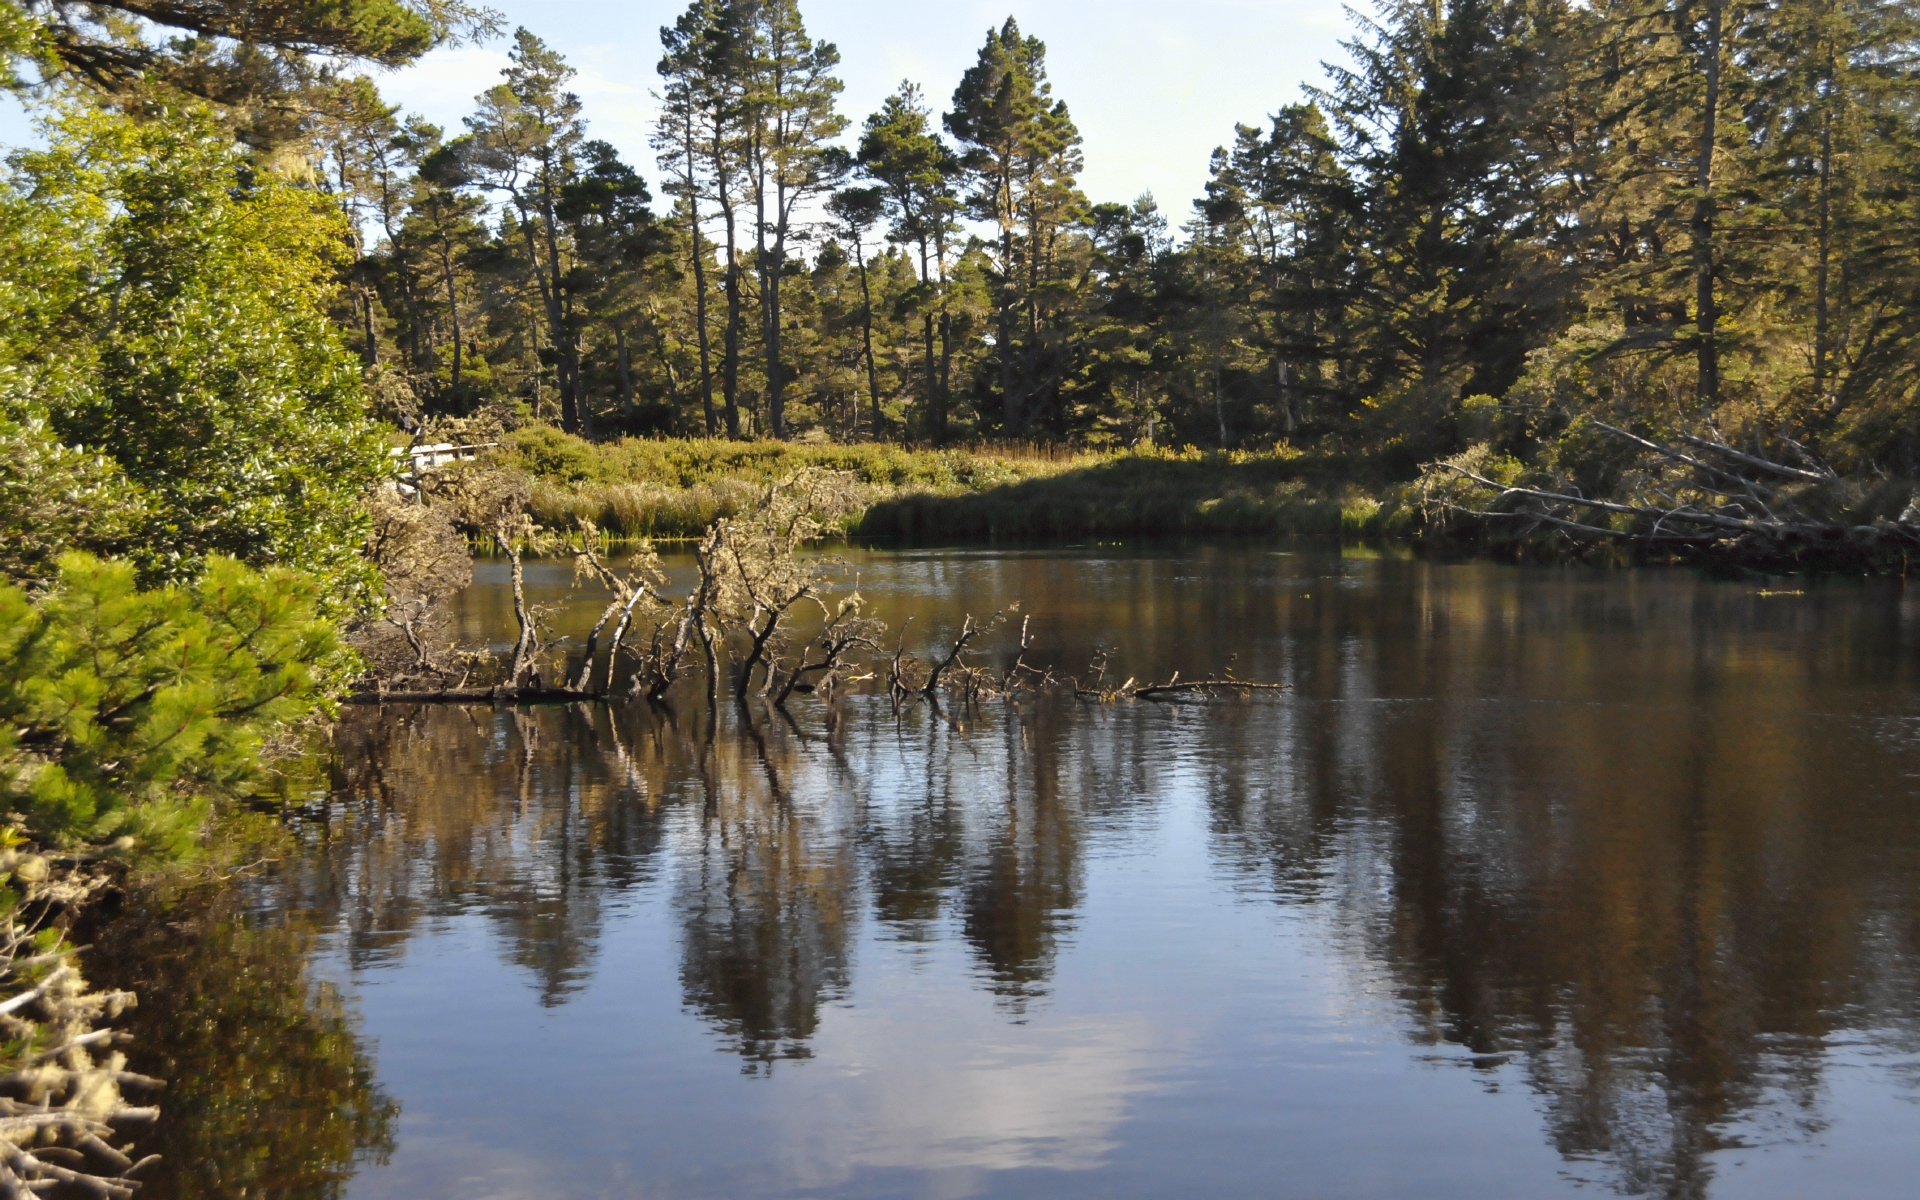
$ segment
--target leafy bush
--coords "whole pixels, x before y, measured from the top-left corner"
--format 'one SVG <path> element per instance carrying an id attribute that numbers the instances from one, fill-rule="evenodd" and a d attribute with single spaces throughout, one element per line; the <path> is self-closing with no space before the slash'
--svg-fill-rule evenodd
<path id="1" fill-rule="evenodd" d="M 77 461 L 105 460 L 126 486 L 85 488 L 71 497 L 71 531 L 79 548 L 131 555 L 148 581 L 185 582 L 212 556 L 303 569 L 325 581 L 330 601 L 345 607 L 369 598 L 372 575 L 359 554 L 366 535 L 361 499 L 387 472 L 385 447 L 367 420 L 358 360 L 344 349 L 325 316 L 345 241 L 343 219 L 323 197 L 255 169 L 206 114 L 183 108 L 147 120 L 74 106 L 46 121 L 47 149 L 16 151 L 0 187 L 0 429 L 10 459 L 48 460 L 47 433 Z M 119 512 L 124 537 L 102 538 L 88 514 Z"/>
<path id="2" fill-rule="evenodd" d="M 276 729 L 313 711 L 323 700 L 325 687 L 344 665 L 332 626 L 317 616 L 315 584 L 290 571 L 256 572 L 228 559 L 212 559 L 197 584 L 141 590 L 131 566 L 72 552 L 61 559 L 54 589 L 35 600 L 16 587 L 0 587 L 0 800 L 25 818 L 25 831 L 41 843 L 62 847 L 127 839 L 121 848 L 150 856 L 187 856 L 212 803 L 253 793 L 262 783 L 261 740 Z"/>

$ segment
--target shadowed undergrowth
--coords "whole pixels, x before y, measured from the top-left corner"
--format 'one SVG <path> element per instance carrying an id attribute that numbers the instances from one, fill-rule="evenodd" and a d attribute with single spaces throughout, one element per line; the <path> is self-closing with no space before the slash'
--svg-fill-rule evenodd
<path id="1" fill-rule="evenodd" d="M 1054 473 L 966 492 L 905 490 L 869 505 L 857 529 L 860 534 L 922 542 L 963 542 L 1040 539 L 1253 535 L 1362 536 L 1386 531 L 1388 510 L 1364 489 L 1343 481 L 1342 462 L 1301 456 L 1186 451 L 1131 453 L 1089 459 Z"/>

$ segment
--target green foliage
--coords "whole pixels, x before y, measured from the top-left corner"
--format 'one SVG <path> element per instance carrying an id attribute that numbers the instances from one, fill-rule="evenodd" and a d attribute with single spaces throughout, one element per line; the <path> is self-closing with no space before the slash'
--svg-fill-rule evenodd
<path id="1" fill-rule="evenodd" d="M 15 587 L 0 588 L 0 794 L 37 840 L 61 846 L 132 839 L 125 847 L 152 856 L 179 857 L 190 852 L 212 803 L 249 795 L 262 784 L 261 743 L 274 730 L 315 710 L 343 662 L 332 627 L 316 615 L 316 586 L 290 571 L 255 572 L 227 559 L 212 559 L 195 585 L 141 590 L 130 566 L 75 553 L 62 557 L 54 589 L 36 600 Z"/>
<path id="2" fill-rule="evenodd" d="M 70 73 L 99 86 L 125 91 L 158 81 L 206 96 L 234 95 L 233 84 L 278 58 L 285 75 L 306 75 L 305 54 L 333 55 L 397 66 L 458 35 L 491 29 L 493 16 L 460 0 L 200 0 L 189 4 L 156 0 L 108 0 L 83 6 L 0 0 L 0 67 L 8 54 L 33 57 L 44 75 Z"/>
<path id="3" fill-rule="evenodd" d="M 1633 464 L 1595 441 L 1583 418 L 1645 429 L 1712 430 L 1761 452 L 1810 456 L 1856 477 L 1920 475 L 1920 245 L 1911 165 L 1920 149 L 1920 7 L 1860 0 L 1383 1 L 1362 15 L 1321 85 L 1260 123 L 1232 127 L 1184 224 L 1147 197 L 1091 205 L 1080 193 L 1081 137 L 1047 75 L 1045 47 L 1011 20 L 989 31 L 941 113 L 908 84 L 864 120 L 853 154 L 830 153 L 821 140 L 842 129 L 834 52 L 805 35 L 797 4 L 693 0 L 663 36 L 663 110 L 653 141 L 674 211 L 650 218 L 640 175 L 588 137 L 568 65 L 529 32 L 518 35 L 506 73 L 450 147 L 355 83 L 322 155 L 348 209 L 379 213 L 389 236 L 355 265 L 363 359 L 405 376 L 421 416 L 511 405 L 573 433 L 947 443 L 990 436 L 1043 438 L 1101 450 L 1189 443 L 1224 451 L 1282 443 L 1364 468 L 1372 489 L 1475 445 L 1581 487 L 1617 487 Z M 664 533 L 728 508 L 764 450 L 725 464 L 626 462 L 523 440 L 541 519 L 592 513 L 605 528 Z M 797 261 L 787 222 L 796 198 L 833 186 L 834 236 Z M 482 220 L 485 194 L 509 201 L 496 223 Z"/>
<path id="4" fill-rule="evenodd" d="M 1348 481 L 1351 464 L 1337 459 L 1315 459 L 1295 453 L 1218 452 L 1189 448 L 1182 451 L 1142 451 L 1086 456 L 1063 462 L 1047 473 L 970 491 L 909 491 L 879 500 L 867 510 L 858 528 L 864 534 L 929 542 L 1216 536 L 1275 536 L 1360 537 L 1380 534 L 1390 514 L 1380 500 Z"/>
<path id="5" fill-rule="evenodd" d="M 122 537 L 79 539 L 85 547 L 129 553 L 149 580 L 188 581 L 215 555 L 312 572 L 337 606 L 364 602 L 370 580 L 358 554 L 365 524 L 359 500 L 387 471 L 383 445 L 366 419 L 358 362 L 344 350 L 326 318 L 345 233 L 340 215 L 321 198 L 252 167 L 202 112 L 177 111 L 149 120 L 70 106 L 47 120 L 48 148 L 14 154 L 0 197 L 0 390 L 11 457 L 109 460 L 128 487 L 111 486 L 97 469 L 76 496 L 75 529 L 90 525 L 96 501 L 113 505 L 129 523 Z M 30 448 L 42 423 L 74 452 Z"/>
<path id="6" fill-rule="evenodd" d="M 111 462 L 100 455 L 61 445 L 41 417 L 12 414 L 0 403 L 0 579 L 37 580 L 51 576 L 59 553 L 72 546 L 115 547 L 126 544 L 143 499 Z"/>
<path id="7" fill-rule="evenodd" d="M 16 0 L 0 0 L 0 88 L 19 90 L 28 84 L 19 72 L 21 62 L 45 63 L 49 60 L 52 48 L 49 33 L 44 23 L 36 19 Z"/>

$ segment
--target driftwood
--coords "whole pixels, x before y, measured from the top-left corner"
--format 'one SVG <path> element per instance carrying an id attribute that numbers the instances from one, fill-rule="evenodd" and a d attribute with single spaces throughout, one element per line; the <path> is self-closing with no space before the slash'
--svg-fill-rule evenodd
<path id="1" fill-rule="evenodd" d="M 571 685 L 572 691 L 591 692 L 598 639 L 610 620 L 618 616 L 609 644 L 604 683 L 600 692 L 611 693 L 621 649 L 636 606 L 656 590 L 662 578 L 657 559 L 649 545 L 644 544 L 635 566 L 623 574 L 602 562 L 596 547 L 600 536 L 596 524 L 582 517 L 578 522 L 582 541 L 582 550 L 576 558 L 576 580 L 589 577 L 596 580 L 614 594 L 587 638 L 581 663 Z"/>
<path id="2" fill-rule="evenodd" d="M 765 668 L 760 695 L 775 691 L 790 613 L 805 601 L 817 602 L 827 583 L 822 565 L 800 559 L 801 547 L 826 532 L 831 521 L 853 509 L 856 502 L 847 475 L 807 469 L 769 486 L 753 511 L 740 517 L 716 520 L 704 544 L 712 546 L 711 610 L 720 621 L 745 634 L 748 646 L 733 687 L 736 701 L 745 700 L 756 668 Z"/>
<path id="3" fill-rule="evenodd" d="M 602 702 L 609 698 L 602 692 L 560 687 L 519 687 L 502 686 L 490 688 L 458 688 L 406 691 L 366 691 L 351 693 L 344 699 L 347 703 L 369 705 L 396 703 L 507 704 L 526 704 Z"/>
<path id="4" fill-rule="evenodd" d="M 969 613 L 964 616 L 962 627 L 944 658 L 933 664 L 920 691 L 924 696 L 932 696 L 940 686 L 943 675 L 954 669 L 971 642 L 1000 625 L 1004 619 L 1006 609 L 993 614 L 984 625 L 976 625 Z"/>
<path id="5" fill-rule="evenodd" d="M 856 591 L 831 610 L 817 600 L 825 617 L 825 626 L 804 648 L 796 665 L 787 672 L 774 700 L 775 705 L 782 708 L 794 692 L 830 691 L 839 683 L 853 681 L 842 677 L 855 650 L 878 650 L 877 638 L 885 627 L 877 620 L 863 615 L 864 601 Z M 769 685 L 782 673 L 777 663 L 769 667 Z M 808 650 L 813 652 L 813 660 L 809 661 Z"/>
<path id="6" fill-rule="evenodd" d="M 1227 669 L 1219 675 L 1182 681 L 1177 670 L 1167 682 L 1141 682 L 1132 677 L 1114 687 L 1107 687 L 1104 682 L 1110 656 L 1103 652 L 1094 659 L 1095 681 L 1092 687 L 1082 686 L 1076 678 L 1073 682 L 1073 693 L 1077 698 L 1111 704 L 1121 699 L 1144 700 L 1161 700 L 1192 696 L 1212 697 L 1234 695 L 1245 697 L 1257 694 L 1274 694 L 1291 690 L 1290 685 L 1240 679 Z"/>
<path id="7" fill-rule="evenodd" d="M 1869 485 L 1845 478 L 1790 443 L 1803 462 L 1786 464 L 1733 446 L 1718 435 L 1679 434 L 1668 444 L 1598 420 L 1591 426 L 1646 453 L 1646 463 L 1623 482 L 1620 499 L 1590 497 L 1562 481 L 1503 482 L 1486 474 L 1484 448 L 1430 465 L 1426 481 L 1427 505 L 1436 512 L 1514 523 L 1520 536 L 1547 526 L 1580 537 L 1679 549 L 1745 546 L 1765 555 L 1800 547 L 1870 553 L 1883 550 L 1920 551 L 1920 503 L 1911 504 L 1896 519 L 1844 520 L 1830 514 L 1859 509 L 1869 497 Z M 1444 483 L 1449 478 L 1466 481 L 1493 495 L 1468 499 Z"/>

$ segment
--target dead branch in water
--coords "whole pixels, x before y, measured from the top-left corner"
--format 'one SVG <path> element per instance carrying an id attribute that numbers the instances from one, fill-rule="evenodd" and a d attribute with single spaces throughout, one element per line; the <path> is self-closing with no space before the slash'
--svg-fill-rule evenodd
<path id="1" fill-rule="evenodd" d="M 764 668 L 761 695 L 774 690 L 779 657 L 788 636 L 784 626 L 793 608 L 810 599 L 817 603 L 826 583 L 821 565 L 800 558 L 802 546 L 824 533 L 833 521 L 856 504 L 850 477 L 841 473 L 807 470 L 770 485 L 753 511 L 739 518 L 720 518 L 710 532 L 715 552 L 712 610 L 721 623 L 746 634 L 748 646 L 733 687 L 736 700 L 746 699 L 756 668 Z"/>
<path id="2" fill-rule="evenodd" d="M 730 687 L 735 700 L 743 703 L 753 690 L 782 710 L 794 694 L 834 694 L 877 675 L 884 624 L 871 615 L 858 591 L 835 603 L 829 600 L 832 563 L 801 557 L 804 549 L 855 502 L 849 476 L 808 470 L 770 485 L 751 512 L 714 521 L 695 550 L 698 579 L 681 603 L 669 604 L 661 593 L 667 581 L 650 546 L 620 569 L 601 558 L 599 529 L 581 518 L 574 582 L 595 582 L 610 594 L 586 638 L 581 658 L 549 684 L 539 670 L 547 644 L 542 609 L 527 602 L 523 554 L 553 544 L 526 514 L 529 498 L 524 480 L 480 465 L 465 464 L 421 489 L 422 500 L 449 506 L 461 527 L 489 537 L 507 562 L 519 637 L 510 657 L 489 687 L 469 683 L 484 655 L 471 653 L 456 680 L 449 671 L 416 669 L 430 660 L 422 642 L 411 638 L 413 666 L 350 698 L 359 703 L 521 704 L 599 702 L 619 694 L 622 650 L 637 660 L 623 693 L 660 702 L 684 673 L 698 640 L 711 699 L 720 694 L 727 639 L 741 652 Z M 1027 660 L 1033 648 L 1031 618 L 1022 618 L 1016 653 L 1004 671 L 974 660 L 982 643 L 1020 609 L 1017 601 L 977 622 L 969 612 L 950 641 L 924 660 L 906 652 L 904 626 L 885 670 L 886 690 L 896 705 L 915 697 L 932 702 L 945 695 L 963 703 L 1004 696 L 1038 695 L 1067 685 Z M 1228 675 L 1134 686 L 1099 695 L 1140 699 L 1278 690 L 1278 685 L 1239 680 Z M 797 609 L 818 607 L 823 624 L 789 657 Z M 637 652 L 627 642 L 637 613 L 653 626 Z M 602 667 L 601 639 L 611 629 Z"/>
<path id="3" fill-rule="evenodd" d="M 615 570 L 601 559 L 598 552 L 599 530 L 592 520 L 579 517 L 578 524 L 583 546 L 575 560 L 575 580 L 589 578 L 597 581 L 614 594 L 587 637 L 582 659 L 571 685 L 572 691 L 591 692 L 599 636 L 610 620 L 618 616 L 609 646 L 604 682 L 600 690 L 603 694 L 612 692 L 620 651 L 636 605 L 656 592 L 661 576 L 657 557 L 649 543 L 643 543 L 625 574 Z"/>
<path id="4" fill-rule="evenodd" d="M 931 669 L 920 691 L 923 696 L 932 697 L 940 686 L 943 675 L 954 670 L 971 642 L 1000 626 L 1004 621 L 1008 612 L 1018 607 L 1017 602 L 1009 608 L 996 611 L 984 624 L 976 625 L 970 613 L 964 616 L 962 627 L 944 658 L 938 662 L 931 664 Z M 956 673 L 961 677 L 957 681 L 964 692 L 968 685 L 977 683 L 962 666 Z"/>
<path id="5" fill-rule="evenodd" d="M 485 704 L 526 704 L 603 702 L 609 698 L 601 692 L 561 687 L 514 687 L 500 686 L 491 688 L 457 688 L 411 691 L 357 692 L 346 697 L 346 703 L 366 705 L 413 703 Z"/>
<path id="6" fill-rule="evenodd" d="M 1112 703 L 1122 699 L 1145 700 L 1164 699 L 1182 696 L 1209 696 L 1237 695 L 1245 697 L 1260 693 L 1275 694 L 1291 690 L 1290 685 L 1239 679 L 1229 669 L 1216 676 L 1182 681 L 1178 671 L 1165 683 L 1141 682 L 1131 677 L 1116 687 L 1106 687 L 1104 682 L 1110 659 L 1109 651 L 1101 651 L 1094 659 L 1095 680 L 1093 687 L 1083 687 L 1076 678 L 1073 682 L 1073 693 L 1077 698 Z"/>
<path id="7" fill-rule="evenodd" d="M 803 649 L 798 664 L 788 671 L 774 701 L 781 708 L 795 691 L 830 691 L 841 681 L 854 650 L 878 651 L 878 638 L 884 631 L 884 625 L 876 619 L 864 615 L 864 602 L 857 590 L 832 610 L 816 598 L 826 618 L 826 624 Z M 769 684 L 781 673 L 778 662 L 769 665 Z M 815 660 L 808 661 L 808 649 L 814 650 Z"/>
<path id="8" fill-rule="evenodd" d="M 905 653 L 905 639 L 907 627 L 913 619 L 910 615 L 903 623 L 889 666 L 887 678 L 887 689 L 896 709 L 903 702 L 919 691 L 924 680 L 920 673 L 924 669 L 919 660 Z"/>

